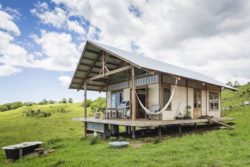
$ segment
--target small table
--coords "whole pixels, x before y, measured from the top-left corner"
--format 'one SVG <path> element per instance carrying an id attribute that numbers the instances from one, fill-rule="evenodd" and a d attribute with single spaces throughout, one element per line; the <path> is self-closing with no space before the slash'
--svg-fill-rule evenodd
<path id="1" fill-rule="evenodd" d="M 106 112 L 105 117 L 108 119 L 113 118 L 117 118 L 118 116 L 118 112 L 116 108 L 106 108 L 106 111 L 105 114 Z"/>

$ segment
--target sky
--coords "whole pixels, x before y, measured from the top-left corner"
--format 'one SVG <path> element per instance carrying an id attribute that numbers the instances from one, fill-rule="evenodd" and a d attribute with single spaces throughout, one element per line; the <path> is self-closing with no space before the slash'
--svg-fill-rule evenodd
<path id="1" fill-rule="evenodd" d="M 169 63 L 201 73 L 223 82 L 238 81 L 243 84 L 250 81 L 250 49 L 249 45 L 250 33 L 250 2 L 246 0 L 211 0 L 207 1 L 197 0 L 167 0 L 163 1 L 157 0 L 80 0 L 65 0 L 31 1 L 5 0 L 0 0 L 0 103 L 19 101 L 31 101 L 38 102 L 44 99 L 60 100 L 64 98 L 72 98 L 76 101 L 82 101 L 84 92 L 67 89 L 86 41 L 92 40 L 140 54 L 144 56 Z M 88 92 L 88 97 L 93 99 L 106 94 L 97 92 Z"/>

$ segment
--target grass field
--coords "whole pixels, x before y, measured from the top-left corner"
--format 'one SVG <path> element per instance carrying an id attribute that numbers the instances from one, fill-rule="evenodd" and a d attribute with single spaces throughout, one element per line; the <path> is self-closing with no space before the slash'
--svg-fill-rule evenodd
<path id="1" fill-rule="evenodd" d="M 232 105 L 238 105 L 231 110 L 222 114 L 235 118 L 235 130 L 229 130 L 224 129 L 211 131 L 201 134 L 195 134 L 185 135 L 181 137 L 171 137 L 167 136 L 163 137 L 159 143 L 155 144 L 156 143 L 154 138 L 136 140 L 132 141 L 129 139 L 132 144 L 128 148 L 118 149 L 111 149 L 108 145 L 108 140 L 98 140 L 96 144 L 91 145 L 92 138 L 82 139 L 83 123 L 72 121 L 72 118 L 82 116 L 83 112 L 80 103 L 68 104 L 58 104 L 28 107 L 24 107 L 14 110 L 0 113 L 0 147 L 7 145 L 25 141 L 39 140 L 44 142 L 46 148 L 55 150 L 54 152 L 40 157 L 34 156 L 28 156 L 15 162 L 7 162 L 2 150 L 0 154 L 0 166 L 21 166 L 25 167 L 34 166 L 93 166 L 200 166 L 250 166 L 250 127 L 249 123 L 250 117 L 250 106 L 238 106 L 246 99 L 250 100 L 249 96 L 242 97 L 240 92 L 223 91 L 223 103 L 225 106 Z M 41 118 L 24 116 L 24 112 L 30 109 L 40 109 L 43 111 L 52 113 L 51 117 Z M 243 86 L 240 90 L 246 90 L 249 86 Z"/>

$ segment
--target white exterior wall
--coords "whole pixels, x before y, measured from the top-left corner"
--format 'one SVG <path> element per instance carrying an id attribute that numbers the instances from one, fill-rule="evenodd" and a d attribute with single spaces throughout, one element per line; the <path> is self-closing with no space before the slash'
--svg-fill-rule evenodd
<path id="1" fill-rule="evenodd" d="M 112 104 L 111 106 L 111 91 L 107 91 L 106 93 L 107 107 L 107 108 L 111 108 Z"/>
<path id="2" fill-rule="evenodd" d="M 130 101 L 130 88 L 125 88 L 127 89 L 123 89 L 123 100 L 126 101 Z"/>
<path id="3" fill-rule="evenodd" d="M 171 103 L 171 111 L 164 111 L 162 114 L 162 119 L 165 120 L 174 120 L 177 115 L 178 115 L 178 111 L 182 113 L 183 114 L 185 114 L 186 110 L 186 106 L 189 105 L 191 106 L 191 117 L 193 117 L 193 107 L 194 101 L 193 88 L 188 88 L 188 105 L 187 102 L 187 98 L 186 100 L 187 94 L 187 87 L 177 86 L 174 96 Z M 202 115 L 214 116 L 214 117 L 219 118 L 221 117 L 220 94 L 219 92 L 219 110 L 217 111 L 210 111 L 209 108 L 209 92 L 206 93 L 206 91 L 202 90 Z M 159 93 L 159 83 L 154 83 L 156 84 L 152 84 L 148 85 L 148 106 L 160 104 Z M 126 100 L 130 101 L 130 88 L 125 88 L 127 89 L 123 89 L 123 96 L 124 100 Z M 111 91 L 107 91 L 107 107 L 111 107 Z M 174 87 L 172 84 L 171 86 L 171 90 L 172 92 Z M 178 110 L 179 103 L 180 105 L 179 109 Z"/>
<path id="4" fill-rule="evenodd" d="M 202 115 L 206 115 L 207 113 L 206 114 L 207 110 L 208 105 L 206 103 L 206 99 L 207 101 L 206 96 L 206 92 L 208 91 L 202 90 L 201 94 L 202 92 Z"/>
<path id="5" fill-rule="evenodd" d="M 186 87 L 178 86 L 177 85 L 171 104 L 171 111 L 164 111 L 162 117 L 163 120 L 174 120 L 178 113 L 184 114 L 186 111 L 187 101 L 186 96 L 187 98 L 187 91 Z M 171 87 L 171 91 L 172 93 L 174 87 L 172 84 Z M 164 103 L 163 105 L 165 105 Z"/>
<path id="6" fill-rule="evenodd" d="M 193 114 L 194 100 L 194 93 L 193 88 L 188 88 L 188 105 L 191 106 L 191 110 L 190 108 L 191 113 L 190 113 L 192 118 L 193 118 Z"/>
<path id="7" fill-rule="evenodd" d="M 150 107 L 152 105 L 157 105 L 161 104 L 159 102 L 159 83 L 154 83 L 156 84 L 152 84 L 148 85 L 148 106 Z"/>

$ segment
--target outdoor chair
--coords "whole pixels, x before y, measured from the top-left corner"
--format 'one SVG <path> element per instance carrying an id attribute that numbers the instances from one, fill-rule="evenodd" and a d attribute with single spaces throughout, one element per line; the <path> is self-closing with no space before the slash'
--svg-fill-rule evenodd
<path id="1" fill-rule="evenodd" d="M 159 120 L 161 116 L 161 114 L 146 114 L 147 119 L 154 120 Z M 158 104 L 153 104 L 155 105 L 151 105 L 149 108 L 150 111 L 156 113 L 160 110 L 160 105 Z"/>

